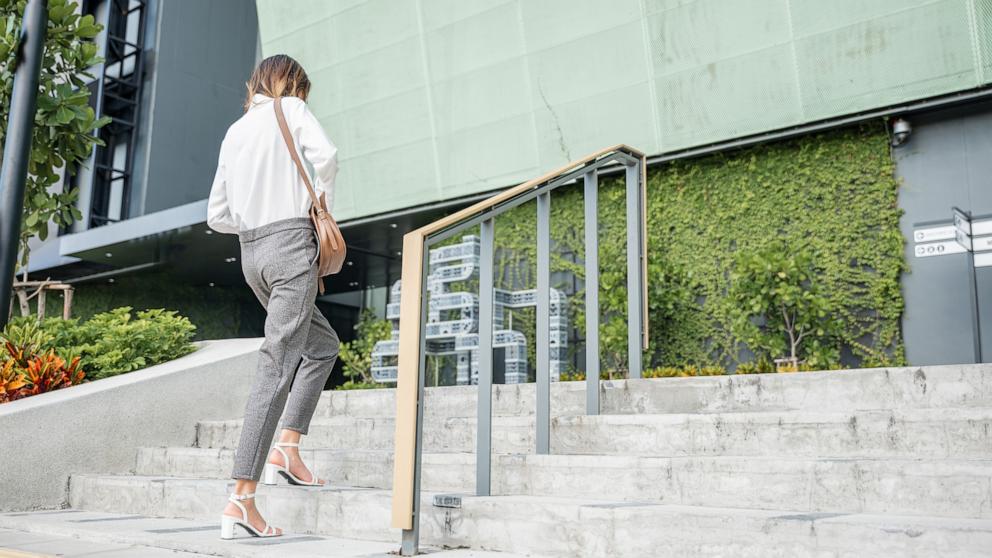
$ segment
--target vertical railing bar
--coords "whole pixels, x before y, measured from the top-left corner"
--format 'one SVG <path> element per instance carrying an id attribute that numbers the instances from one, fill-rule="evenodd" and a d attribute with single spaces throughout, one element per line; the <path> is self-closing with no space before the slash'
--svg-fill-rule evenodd
<path id="1" fill-rule="evenodd" d="M 536 453 L 541 454 L 550 454 L 550 193 L 543 193 L 537 197 L 537 231 L 536 330 L 535 348 L 536 357 Z"/>
<path id="2" fill-rule="evenodd" d="M 492 411 L 493 350 L 494 256 L 494 219 L 487 219 L 480 224 L 480 266 L 478 348 L 479 353 L 477 421 L 477 445 L 476 496 L 488 496 L 491 492 Z"/>
<path id="3" fill-rule="evenodd" d="M 412 556 L 419 553 L 419 544 L 421 513 L 421 480 L 423 443 L 423 426 L 426 368 L 426 331 L 428 307 L 428 288 L 429 252 L 425 247 L 422 251 L 420 300 L 420 334 L 417 394 L 416 430 L 413 487 L 413 516 L 412 529 L 402 531 L 401 556 Z"/>
<path id="4" fill-rule="evenodd" d="M 599 337 L 599 303 L 598 299 L 599 281 L 598 246 L 598 175 L 595 169 L 584 175 L 584 204 L 585 214 L 584 218 L 585 248 L 585 315 L 586 335 L 585 360 L 586 364 L 586 415 L 597 415 L 600 411 L 599 382 L 600 372 Z"/>
<path id="5" fill-rule="evenodd" d="M 639 164 L 630 164 L 626 169 L 627 266 L 628 350 L 628 378 L 641 378 L 642 338 L 642 273 L 641 260 L 643 244 L 641 240 L 642 222 L 641 199 L 641 170 Z"/>

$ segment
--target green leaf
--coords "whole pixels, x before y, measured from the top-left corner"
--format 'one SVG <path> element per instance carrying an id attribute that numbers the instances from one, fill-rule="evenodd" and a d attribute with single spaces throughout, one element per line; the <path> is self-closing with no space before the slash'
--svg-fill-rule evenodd
<path id="1" fill-rule="evenodd" d="M 94 19 L 92 15 L 87 14 L 80 19 L 77 25 L 76 32 L 79 37 L 89 39 L 96 37 L 100 31 L 100 27 L 94 23 Z"/>
<path id="2" fill-rule="evenodd" d="M 69 108 L 65 106 L 60 106 L 57 111 L 56 117 L 56 121 L 60 124 L 67 124 L 75 119 L 75 113 Z"/>

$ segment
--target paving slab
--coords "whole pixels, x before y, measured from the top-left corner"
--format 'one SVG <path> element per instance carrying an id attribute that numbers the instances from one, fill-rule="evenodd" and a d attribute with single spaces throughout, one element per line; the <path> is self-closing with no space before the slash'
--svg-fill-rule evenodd
<path id="1" fill-rule="evenodd" d="M 99 542 L 81 539 L 66 535 L 59 535 L 36 532 L 7 529 L 0 529 L 0 558 L 135 558 L 204 558 L 212 555 L 206 554 L 192 553 L 125 543 Z"/>
<path id="2" fill-rule="evenodd" d="M 393 558 L 399 544 L 290 533 L 284 536 L 267 539 L 253 538 L 246 534 L 231 541 L 219 540 L 219 522 L 154 518 L 132 515 L 95 512 L 39 513 L 0 514 L 0 558 L 6 549 L 38 556 L 133 558 L 197 558 L 205 556 L 218 556 L 236 558 L 256 558 L 276 556 L 288 558 Z M 441 550 L 426 548 L 430 556 L 440 558 L 518 558 L 518 555 L 472 550 Z"/>

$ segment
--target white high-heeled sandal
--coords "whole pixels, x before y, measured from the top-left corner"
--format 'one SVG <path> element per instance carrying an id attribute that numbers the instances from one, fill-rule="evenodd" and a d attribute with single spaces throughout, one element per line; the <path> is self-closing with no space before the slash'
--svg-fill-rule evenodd
<path id="1" fill-rule="evenodd" d="M 242 514 L 242 520 L 226 514 L 222 514 L 221 529 L 221 539 L 229 540 L 234 538 L 234 526 L 239 525 L 243 528 L 251 535 L 255 537 L 267 538 L 272 537 L 281 536 L 282 532 L 278 532 L 266 522 L 265 527 L 260 531 L 250 524 L 247 510 L 241 502 L 255 497 L 254 493 L 244 495 L 240 495 L 232 493 L 229 497 L 229 501 L 235 504 L 240 510 Z"/>
<path id="2" fill-rule="evenodd" d="M 261 483 L 265 485 L 273 485 L 277 484 L 277 475 L 282 475 L 290 484 L 302 486 L 324 486 L 320 483 L 320 479 L 311 471 L 309 471 L 312 477 L 311 481 L 304 481 L 293 474 L 290 470 L 290 465 L 291 461 L 287 452 L 282 449 L 284 447 L 299 447 L 299 443 L 289 443 L 279 442 L 274 445 L 274 449 L 281 454 L 285 465 L 281 466 L 267 462 L 264 467 Z"/>

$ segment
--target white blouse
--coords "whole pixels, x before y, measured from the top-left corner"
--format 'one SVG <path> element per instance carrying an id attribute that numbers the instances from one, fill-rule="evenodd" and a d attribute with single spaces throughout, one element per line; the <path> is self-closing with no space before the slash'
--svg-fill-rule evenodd
<path id="1" fill-rule="evenodd" d="M 256 228 L 284 219 L 307 216 L 311 201 L 279 129 L 275 115 L 273 98 L 256 94 L 248 111 L 229 127 L 221 146 L 217 168 L 208 203 L 207 223 L 213 230 L 224 233 L 236 233 Z M 328 210 L 332 209 L 334 180 L 337 172 L 337 149 L 325 134 L 317 120 L 302 100 L 295 97 L 284 97 L 282 103 L 287 123 L 298 151 L 302 151 L 302 159 L 313 166 L 312 183 L 318 195 L 326 194 Z"/>

